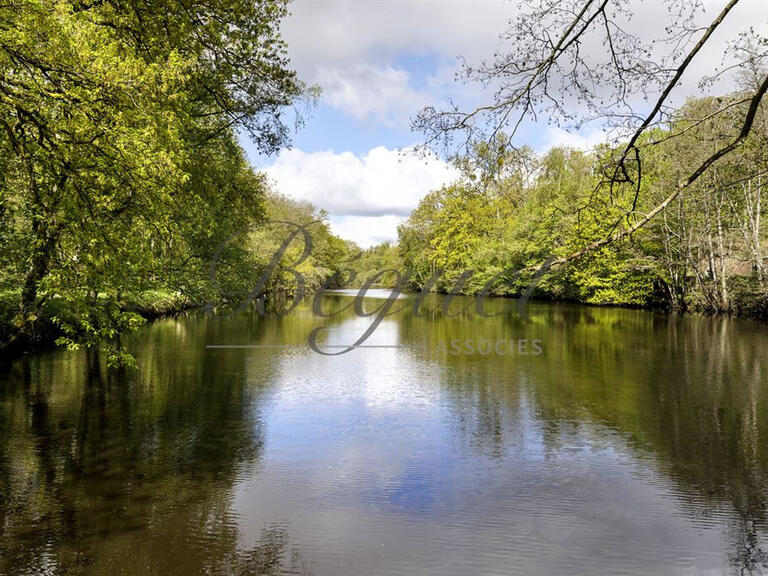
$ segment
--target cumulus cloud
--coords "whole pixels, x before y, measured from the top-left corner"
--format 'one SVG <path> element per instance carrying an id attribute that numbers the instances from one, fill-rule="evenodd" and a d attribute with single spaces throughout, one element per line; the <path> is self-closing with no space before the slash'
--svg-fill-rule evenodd
<path id="1" fill-rule="evenodd" d="M 413 54 L 436 53 L 452 59 L 460 55 L 470 58 L 483 58 L 489 56 L 499 44 L 499 36 L 505 29 L 509 18 L 515 14 L 515 4 L 504 0 L 487 0 L 483 2 L 446 2 L 438 4 L 430 2 L 382 2 L 378 0 L 356 0 L 352 2 L 299 2 L 291 4 L 291 15 L 282 26 L 283 35 L 288 44 L 291 58 L 298 70 L 305 75 L 312 75 L 319 66 L 327 65 L 338 66 L 360 62 L 385 63 L 404 53 Z"/>
<path id="2" fill-rule="evenodd" d="M 361 247 L 366 248 L 385 242 L 395 242 L 397 238 L 397 226 L 407 219 L 403 216 L 386 215 L 382 216 L 352 216 L 330 217 L 331 231 L 341 238 L 353 240 Z"/>
<path id="3" fill-rule="evenodd" d="M 453 80 L 458 55 L 475 61 L 488 56 L 500 45 L 499 35 L 505 30 L 507 21 L 514 11 L 514 4 L 501 0 L 490 0 L 478 3 L 443 3 L 439 5 L 429 2 L 381 2 L 373 0 L 357 0 L 353 2 L 298 2 L 291 5 L 291 13 L 282 26 L 283 35 L 288 44 L 291 61 L 303 79 L 323 88 L 322 101 L 359 121 L 370 121 L 403 126 L 424 106 L 445 101 L 449 88 L 457 99 L 478 92 L 474 86 L 465 85 L 457 90 Z M 429 57 L 437 68 L 424 76 L 424 87 L 416 88 L 406 66 L 397 64 L 402 56 Z"/>
<path id="4" fill-rule="evenodd" d="M 396 239 L 396 227 L 413 210 L 424 195 L 457 178 L 458 172 L 447 163 L 435 157 L 426 159 L 416 155 L 410 150 L 392 150 L 380 145 L 360 157 L 348 152 L 321 151 L 310 153 L 297 149 L 284 150 L 273 164 L 263 170 L 275 184 L 277 190 L 295 199 L 308 201 L 330 213 L 333 227 L 340 236 L 354 241 L 363 246 Z"/>
<path id="5" fill-rule="evenodd" d="M 588 129 L 575 130 L 569 130 L 556 126 L 551 125 L 547 127 L 544 144 L 538 150 L 541 154 L 554 147 L 567 147 L 585 150 L 590 150 L 601 143 L 606 142 L 607 138 L 606 133 L 603 129 L 597 127 Z"/>
<path id="6" fill-rule="evenodd" d="M 348 152 L 321 151 L 310 153 L 297 149 L 283 151 L 272 165 L 264 170 L 276 184 L 277 189 L 295 199 L 308 201 L 334 215 L 377 216 L 388 215 L 407 216 L 425 194 L 456 178 L 457 174 L 454 168 L 442 160 L 435 158 L 423 159 L 408 151 L 391 150 L 380 145 L 360 157 Z"/>
<path id="7" fill-rule="evenodd" d="M 423 103 L 437 103 L 449 99 L 477 104 L 477 86 L 473 84 L 454 84 L 451 77 L 456 68 L 456 56 L 463 56 L 468 62 L 477 64 L 509 49 L 508 41 L 500 39 L 522 4 L 501 0 L 487 0 L 483 2 L 455 2 L 435 4 L 431 2 L 381 2 L 377 0 L 357 0 L 353 2 L 299 2 L 291 5 L 292 14 L 282 26 L 293 63 L 303 78 L 326 88 L 325 101 L 358 120 L 366 118 L 391 124 L 419 109 Z M 673 96 L 674 103 L 681 104 L 687 96 L 700 94 L 699 81 L 722 63 L 725 46 L 752 25 L 758 30 L 768 22 L 768 3 L 763 0 L 744 1 L 734 8 L 696 59 Z M 637 2 L 630 3 L 635 16 L 625 26 L 645 40 L 662 40 L 666 37 L 665 27 L 670 21 L 669 2 Z M 433 56 L 438 68 L 421 90 L 415 88 L 405 66 L 396 64 L 404 56 Z M 703 9 L 697 12 L 696 25 L 707 25 L 722 8 L 724 0 L 703 0 Z M 583 52 L 601 56 L 607 51 L 600 33 L 584 38 Z M 655 44 L 661 53 L 673 49 L 675 44 L 660 42 Z M 725 78 L 714 91 L 729 90 L 732 79 Z M 487 101 L 491 94 L 481 96 L 481 101 Z"/>
<path id="8" fill-rule="evenodd" d="M 385 124 L 408 124 L 409 118 L 434 99 L 428 93 L 415 90 L 410 84 L 410 76 L 407 71 L 387 64 L 379 67 L 364 63 L 359 63 L 345 68 L 327 67 L 319 67 L 316 79 L 323 88 L 323 97 L 325 102 L 358 120 L 372 119 Z"/>

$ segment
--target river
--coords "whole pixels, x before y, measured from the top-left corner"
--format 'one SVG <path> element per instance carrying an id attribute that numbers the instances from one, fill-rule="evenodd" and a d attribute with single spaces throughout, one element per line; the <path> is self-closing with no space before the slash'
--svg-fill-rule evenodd
<path id="1" fill-rule="evenodd" d="M 25 356 L 0 373 L 0 574 L 181 574 L 313 574 L 317 576 L 547 574 L 685 574 L 758 573 L 768 566 L 768 393 L 765 375 L 768 358 L 768 331 L 764 324 L 725 318 L 677 317 L 643 311 L 530 302 L 522 314 L 513 300 L 490 299 L 482 316 L 469 298 L 457 298 L 448 314 L 438 306 L 444 297 L 431 295 L 416 315 L 412 295 L 401 299 L 361 347 L 346 352 L 343 346 L 357 341 L 376 316 L 361 316 L 386 301 L 372 297 L 356 312 L 349 294 L 328 294 L 322 300 L 324 319 L 305 304 L 285 316 L 261 317 L 251 312 L 228 318 L 195 313 L 150 323 L 124 342 L 138 357 L 139 369 L 107 370 L 99 353 L 55 351 Z M 310 331 L 327 325 L 320 337 L 329 356 L 307 346 Z"/>

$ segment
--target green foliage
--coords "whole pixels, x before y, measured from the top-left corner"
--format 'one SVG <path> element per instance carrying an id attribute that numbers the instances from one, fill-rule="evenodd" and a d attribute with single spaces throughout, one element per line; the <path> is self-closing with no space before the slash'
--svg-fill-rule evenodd
<path id="1" fill-rule="evenodd" d="M 516 274 L 516 270 L 539 266 L 550 258 L 562 258 L 585 250 L 594 242 L 632 224 L 660 203 L 714 151 L 730 142 L 744 112 L 745 101 L 741 93 L 689 101 L 672 118 L 667 126 L 654 128 L 637 141 L 637 154 L 622 172 L 616 173 L 617 158 L 624 146 L 601 146 L 591 152 L 555 147 L 539 159 L 528 151 L 509 151 L 502 135 L 455 162 L 463 173 L 458 181 L 426 196 L 399 230 L 399 248 L 402 264 L 414 288 L 422 288 L 433 273 L 444 271 L 436 290 L 447 291 L 464 272 L 472 272 L 461 291 L 477 294 L 487 282 L 500 278 L 490 293 L 502 295 L 522 294 L 534 274 Z M 765 315 L 768 286 L 765 268 L 765 240 L 763 188 L 768 165 L 768 124 L 764 105 L 758 111 L 754 129 L 739 152 L 723 158 L 660 215 L 628 238 L 586 253 L 561 268 L 536 280 L 536 297 L 571 299 L 593 304 L 647 306 Z"/>
<path id="2" fill-rule="evenodd" d="M 347 257 L 347 246 L 342 240 L 331 233 L 326 213 L 318 210 L 311 204 L 292 200 L 277 193 L 272 193 L 267 197 L 266 208 L 267 216 L 270 224 L 253 231 L 249 238 L 249 250 L 254 256 L 254 272 L 260 277 L 264 272 L 272 259 L 291 234 L 297 231 L 296 225 L 304 226 L 309 237 L 310 245 L 306 258 L 296 266 L 296 264 L 307 249 L 303 233 L 298 233 L 290 243 L 276 268 L 270 276 L 270 281 L 266 288 L 268 292 L 292 295 L 296 288 L 296 280 L 291 270 L 298 272 L 304 280 L 306 291 L 316 290 L 326 282 L 340 275 L 342 271 L 342 261 Z"/>
<path id="3" fill-rule="evenodd" d="M 389 288 L 394 287 L 397 283 L 397 274 L 402 271 L 402 266 L 397 245 L 386 242 L 363 250 L 354 245 L 347 247 L 349 256 L 345 262 L 346 268 L 354 273 L 354 279 L 344 284 L 351 287 L 361 287 L 369 280 L 376 278 L 374 285 L 379 285 Z M 342 279 L 349 280 L 350 274 L 345 274 Z"/>
<path id="4" fill-rule="evenodd" d="M 23 0 L 0 7 L 0 246 L 0 288 L 20 292 L 15 334 L 3 334 L 3 340 L 21 336 L 33 340 L 40 338 L 38 324 L 49 302 L 61 310 L 50 316 L 61 333 L 60 343 L 70 347 L 90 345 L 140 325 L 140 318 L 126 308 L 126 303 L 151 289 L 178 292 L 200 302 L 212 294 L 207 271 L 215 248 L 242 228 L 264 221 L 265 181 L 248 164 L 238 142 L 238 130 L 245 130 L 263 152 L 273 152 L 286 144 L 288 133 L 280 111 L 307 92 L 290 69 L 277 26 L 286 12 L 285 2 L 219 0 L 191 4 L 179 1 L 138 3 Z M 223 258 L 245 275 L 250 263 L 244 238 L 230 244 Z"/>
<path id="5" fill-rule="evenodd" d="M 158 288 L 131 294 L 124 295 L 121 305 L 123 309 L 141 314 L 144 317 L 157 317 L 178 311 L 190 306 L 193 302 L 180 293 L 166 289 Z"/>
<path id="6" fill-rule="evenodd" d="M 570 268 L 570 277 L 577 291 L 576 298 L 586 303 L 634 306 L 644 306 L 649 304 L 653 291 L 654 276 L 652 266 L 641 257 L 633 257 L 631 246 L 625 246 L 623 242 L 604 247 L 589 254 Z"/>

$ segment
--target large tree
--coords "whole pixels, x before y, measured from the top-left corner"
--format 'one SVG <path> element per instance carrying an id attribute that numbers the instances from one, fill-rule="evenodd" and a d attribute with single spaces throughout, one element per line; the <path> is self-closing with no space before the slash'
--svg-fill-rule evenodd
<path id="1" fill-rule="evenodd" d="M 21 286 L 18 336 L 35 338 L 36 321 L 42 309 L 54 299 L 58 304 L 56 318 L 70 343 L 94 341 L 136 321 L 121 305 L 124 293 L 165 282 L 182 291 L 202 286 L 194 270 L 234 228 L 259 220 L 266 184 L 251 170 L 237 141 L 245 132 L 265 154 L 286 145 L 289 135 L 282 112 L 306 91 L 290 68 L 278 28 L 287 6 L 280 0 L 169 0 L 137 1 L 20 0 L 0 5 L 0 201 L 2 280 L 6 289 Z"/>

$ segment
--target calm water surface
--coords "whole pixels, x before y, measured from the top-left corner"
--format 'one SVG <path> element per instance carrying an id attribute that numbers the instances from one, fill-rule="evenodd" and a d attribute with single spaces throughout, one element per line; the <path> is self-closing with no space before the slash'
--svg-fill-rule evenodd
<path id="1" fill-rule="evenodd" d="M 150 324 L 127 343 L 140 359 L 139 370 L 107 371 L 98 355 L 58 351 L 26 357 L 0 372 L 0 574 L 226 574 L 403 575 L 572 574 L 687 574 L 760 573 L 768 564 L 768 392 L 765 375 L 768 358 L 768 326 L 725 319 L 677 318 L 637 311 L 531 303 L 526 318 L 512 313 L 485 319 L 474 314 L 447 317 L 438 309 L 416 317 L 409 308 L 386 318 L 366 344 L 394 347 L 362 348 L 336 357 L 316 354 L 305 343 L 311 328 L 327 323 L 327 343 L 352 344 L 372 321 L 349 310 L 325 321 L 304 307 L 280 319 L 246 315 L 228 319 L 192 315 Z M 451 354 L 445 344 L 457 338 L 492 341 L 541 340 L 542 354 Z M 338 310 L 352 301 L 346 294 L 326 296 L 325 310 Z M 515 311 L 514 301 L 495 300 L 489 309 Z M 264 348 L 210 348 L 206 345 L 256 345 Z M 382 301 L 366 300 L 368 310 Z"/>

